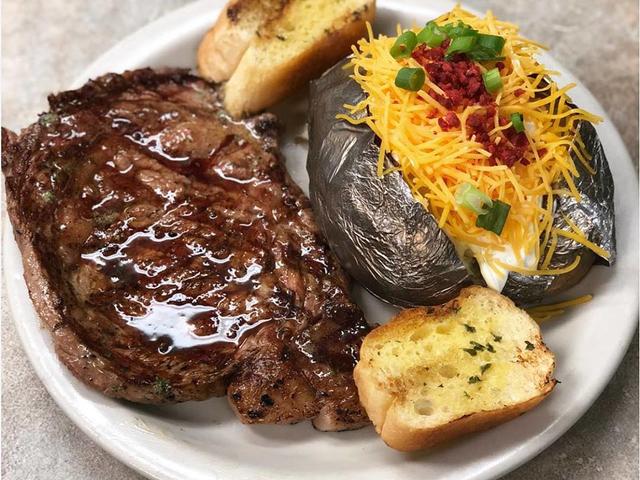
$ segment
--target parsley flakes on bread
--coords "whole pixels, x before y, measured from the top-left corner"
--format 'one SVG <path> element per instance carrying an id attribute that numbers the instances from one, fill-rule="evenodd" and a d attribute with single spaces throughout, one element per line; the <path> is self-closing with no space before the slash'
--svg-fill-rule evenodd
<path id="1" fill-rule="evenodd" d="M 487 429 L 514 418 L 536 406 L 552 391 L 557 381 L 553 377 L 554 355 L 543 343 L 538 325 L 526 313 L 515 306 L 512 301 L 490 289 L 475 286 L 464 289 L 457 298 L 440 307 L 422 307 L 402 311 L 389 323 L 373 330 L 364 340 L 354 375 L 361 401 L 381 438 L 392 448 L 403 451 L 412 451 L 433 446 L 464 434 Z"/>

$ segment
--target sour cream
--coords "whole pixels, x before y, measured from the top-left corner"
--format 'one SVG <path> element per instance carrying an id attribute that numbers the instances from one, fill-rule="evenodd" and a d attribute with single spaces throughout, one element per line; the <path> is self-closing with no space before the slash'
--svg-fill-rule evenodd
<path id="1" fill-rule="evenodd" d="M 496 264 L 496 261 L 526 269 L 535 269 L 537 265 L 537 261 L 535 252 L 526 252 L 522 248 L 520 261 L 516 256 L 512 246 L 505 246 L 501 251 L 488 251 L 476 245 L 471 245 L 464 242 L 454 241 L 454 243 L 461 259 L 467 257 L 471 256 L 476 260 L 483 278 L 488 287 L 498 292 L 503 290 L 511 271 Z"/>

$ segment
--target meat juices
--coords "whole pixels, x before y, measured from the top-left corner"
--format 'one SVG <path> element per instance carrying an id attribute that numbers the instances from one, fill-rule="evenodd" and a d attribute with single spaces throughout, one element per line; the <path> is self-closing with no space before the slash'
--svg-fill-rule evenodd
<path id="1" fill-rule="evenodd" d="M 347 279 L 316 227 L 308 201 L 289 177 L 277 152 L 274 116 L 265 114 L 241 123 L 231 121 L 220 107 L 217 91 L 203 80 L 178 70 L 156 72 L 146 69 L 100 77 L 78 90 L 49 96 L 51 110 L 18 136 L 4 129 L 2 166 L 6 177 L 8 208 L 25 266 L 25 276 L 35 307 L 52 334 L 58 356 L 76 377 L 109 396 L 153 404 L 198 400 L 226 393 L 238 417 L 245 423 L 292 423 L 311 418 L 320 430 L 354 429 L 369 422 L 359 402 L 352 375 L 361 340 L 370 331 L 359 308 L 349 299 Z"/>

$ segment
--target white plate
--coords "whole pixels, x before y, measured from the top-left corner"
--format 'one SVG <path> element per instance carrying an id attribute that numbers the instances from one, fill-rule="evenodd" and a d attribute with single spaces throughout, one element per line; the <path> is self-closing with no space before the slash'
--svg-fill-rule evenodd
<path id="1" fill-rule="evenodd" d="M 563 382 L 539 408 L 505 425 L 429 453 L 406 455 L 390 450 L 376 436 L 372 428 L 342 433 L 318 433 L 307 423 L 290 426 L 243 427 L 233 416 L 224 398 L 166 407 L 137 406 L 109 399 L 83 386 L 56 360 L 48 333 L 41 328 L 23 281 L 20 257 L 8 221 L 3 231 L 5 269 L 10 305 L 24 348 L 46 388 L 69 417 L 95 441 L 120 460 L 151 478 L 176 480 L 197 479 L 243 480 L 295 478 L 399 479 L 416 478 L 465 480 L 493 478 L 508 472 L 539 453 L 572 426 L 599 395 L 620 362 L 637 324 L 637 225 L 638 215 L 636 174 L 618 133 L 594 97 L 581 86 L 571 92 L 575 102 L 607 119 L 598 128 L 615 180 L 619 259 L 614 268 L 595 267 L 581 285 L 565 297 L 590 292 L 596 296 L 592 302 L 543 327 L 545 340 L 557 357 L 557 377 Z M 194 66 L 195 45 L 216 17 L 223 1 L 199 1 L 176 11 L 128 37 L 92 65 L 77 81 L 75 87 L 102 73 L 146 66 Z M 427 7 L 417 1 L 392 2 L 380 0 L 376 29 L 390 31 L 398 21 L 404 25 L 423 22 L 453 7 L 449 1 L 430 1 Z M 305 150 L 292 141 L 304 112 L 304 97 L 279 108 L 289 126 L 282 149 L 295 179 L 306 188 Z M 393 310 L 359 290 L 356 294 L 371 321 L 385 321 Z M 555 70 L 563 72 L 560 82 L 575 81 L 571 74 L 546 55 L 542 59 Z"/>

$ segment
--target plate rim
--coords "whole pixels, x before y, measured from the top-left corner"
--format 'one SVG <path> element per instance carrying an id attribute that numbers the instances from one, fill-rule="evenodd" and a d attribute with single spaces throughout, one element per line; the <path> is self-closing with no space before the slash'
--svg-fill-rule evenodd
<path id="1" fill-rule="evenodd" d="M 61 410 L 92 440 L 114 457 L 143 475 L 158 480 L 174 480 L 185 473 L 176 471 L 174 477 L 164 464 L 162 469 L 148 458 L 132 455 L 130 449 L 120 445 L 102 433 L 65 399 L 64 391 L 51 383 L 44 368 L 33 349 L 28 347 L 31 335 L 19 322 L 17 313 L 23 308 L 33 308 L 31 304 L 24 306 L 17 305 L 15 295 L 7 294 L 9 314 L 16 327 L 23 348 L 40 380 Z M 638 323 L 629 321 L 626 336 L 616 352 L 614 360 L 609 362 L 600 375 L 601 381 L 590 392 L 589 399 L 569 414 L 562 415 L 545 431 L 545 435 L 539 435 L 526 441 L 527 450 L 510 455 L 506 461 L 494 467 L 478 473 L 473 478 L 479 480 L 504 475 L 530 460 L 550 446 L 578 421 L 600 396 L 618 368 L 631 342 Z M 72 89 L 82 85 L 87 79 L 96 75 L 102 64 L 114 61 L 125 46 L 137 39 L 146 39 L 152 33 L 163 27 L 171 28 L 172 32 L 163 43 L 170 44 L 180 30 L 190 30 L 194 23 L 192 15 L 201 12 L 204 7 L 220 7 L 225 3 L 220 0 L 199 0 L 169 12 L 125 37 L 90 64 L 72 83 Z M 16 263 L 21 264 L 22 259 L 12 260 L 7 258 L 7 244 L 15 241 L 6 210 L 6 202 L 3 202 L 2 255 L 5 285 L 10 285 L 16 271 L 5 267 Z M 617 143 L 624 155 L 618 162 L 630 164 L 633 170 L 633 163 L 617 129 L 598 101 L 584 84 L 580 83 L 580 90 L 593 104 L 597 105 L 610 131 L 610 139 L 607 143 Z M 392 9 L 401 8 L 407 2 L 378 0 L 378 4 Z M 437 0 L 428 8 L 438 8 L 442 5 L 449 9 L 455 2 L 447 0 Z M 576 78 L 570 71 L 562 67 L 563 77 L 567 79 Z M 212 471 L 211 475 L 224 479 L 229 472 Z M 638 297 L 636 293 L 633 303 L 637 313 Z M 637 214 L 638 206 L 636 198 L 632 208 Z M 638 182 L 636 177 L 634 181 L 637 193 Z M 475 9 L 464 6 L 468 10 L 477 13 Z M 183 17 L 192 21 L 179 22 Z M 544 58 L 553 58 L 545 53 Z M 154 52 L 160 48 L 154 46 Z"/>

